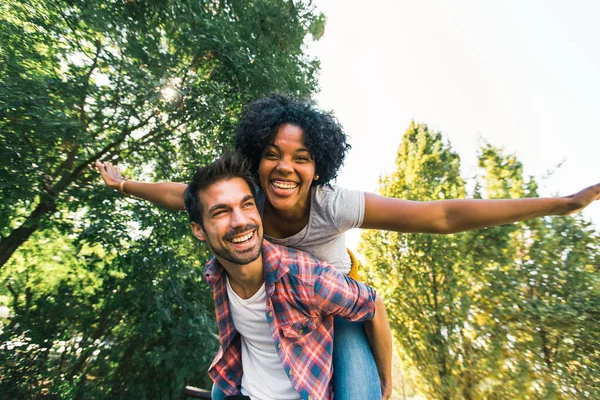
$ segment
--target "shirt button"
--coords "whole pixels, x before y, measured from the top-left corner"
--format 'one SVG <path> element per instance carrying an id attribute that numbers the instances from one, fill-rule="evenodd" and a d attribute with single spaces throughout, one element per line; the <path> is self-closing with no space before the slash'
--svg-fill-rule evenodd
<path id="1" fill-rule="evenodd" d="M 291 376 L 292 376 L 292 371 L 290 368 L 288 371 L 288 375 Z"/>
<path id="2" fill-rule="evenodd" d="M 273 314 L 271 310 L 268 314 L 269 317 L 272 318 Z"/>
<path id="3" fill-rule="evenodd" d="M 278 349 L 281 349 L 282 346 L 281 343 L 278 343 L 277 346 Z"/>
<path id="4" fill-rule="evenodd" d="M 299 334 L 303 334 L 303 330 L 301 329 L 299 329 L 298 332 Z"/>
<path id="5" fill-rule="evenodd" d="M 308 398 L 308 400 L 313 400 L 313 397 L 309 395 Z"/>

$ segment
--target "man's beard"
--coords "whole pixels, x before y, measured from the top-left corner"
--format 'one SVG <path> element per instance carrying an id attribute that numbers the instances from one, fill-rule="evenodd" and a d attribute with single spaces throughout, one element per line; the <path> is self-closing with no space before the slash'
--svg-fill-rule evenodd
<path id="1" fill-rule="evenodd" d="M 254 224 L 249 224 L 244 227 L 229 231 L 223 236 L 222 240 L 224 244 L 232 243 L 228 240 L 244 232 L 254 230 L 253 236 L 256 236 L 256 246 L 247 249 L 243 251 L 239 251 L 233 250 L 227 246 L 216 249 L 207 237 L 208 243 L 215 255 L 234 264 L 243 265 L 249 264 L 259 258 L 262 250 L 263 237 L 259 236 L 258 226 Z"/>

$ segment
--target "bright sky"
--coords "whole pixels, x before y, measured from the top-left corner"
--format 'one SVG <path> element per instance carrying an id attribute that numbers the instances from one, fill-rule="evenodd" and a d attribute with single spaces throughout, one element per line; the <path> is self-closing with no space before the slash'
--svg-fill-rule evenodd
<path id="1" fill-rule="evenodd" d="M 541 195 L 567 195 L 600 181 L 600 169 L 595 165 L 600 144 L 600 49 L 597 42 L 600 37 L 600 2 L 579 0 L 575 2 L 540 0 L 484 2 L 473 0 L 441 1 L 372 0 L 368 2 L 352 0 L 316 0 L 316 5 L 327 17 L 325 35 L 309 50 L 321 60 L 320 93 L 316 98 L 322 108 L 333 111 L 351 137 L 353 146 L 338 182 L 340 186 L 375 192 L 379 175 L 393 169 L 395 157 L 402 135 L 413 119 L 445 134 L 461 157 L 465 178 L 474 175 L 477 151 L 481 138 L 514 154 L 523 162 L 526 174 L 540 177 L 564 160 L 564 165 L 547 180 L 538 179 Z M 584 214 L 600 226 L 600 204 L 593 204 Z M 358 242 L 358 231 L 348 237 L 351 248 Z"/>

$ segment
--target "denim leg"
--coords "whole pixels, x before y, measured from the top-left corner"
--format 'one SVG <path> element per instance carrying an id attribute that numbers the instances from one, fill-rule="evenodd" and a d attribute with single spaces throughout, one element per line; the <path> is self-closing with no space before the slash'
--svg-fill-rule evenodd
<path id="1" fill-rule="evenodd" d="M 212 400 L 223 400 L 225 399 L 225 395 L 220 388 L 218 388 L 214 383 L 213 385 L 211 395 Z"/>
<path id="2" fill-rule="evenodd" d="M 364 328 L 364 323 L 349 322 L 342 318 L 335 316 L 334 329 L 334 339 L 333 362 L 334 367 L 333 380 L 335 400 L 376 399 L 381 400 L 381 391 L 378 373 Z"/>

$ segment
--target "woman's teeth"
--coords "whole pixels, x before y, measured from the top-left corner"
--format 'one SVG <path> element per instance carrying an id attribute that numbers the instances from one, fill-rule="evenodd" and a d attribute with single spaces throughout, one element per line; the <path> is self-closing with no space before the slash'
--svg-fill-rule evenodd
<path id="1" fill-rule="evenodd" d="M 298 185 L 297 183 L 293 182 L 278 182 L 274 181 L 273 183 L 272 181 L 273 186 L 274 186 L 280 189 L 295 189 Z"/>
<path id="2" fill-rule="evenodd" d="M 230 241 L 234 243 L 241 243 L 246 241 L 250 239 L 253 235 L 254 231 L 251 232 L 243 236 L 232 238 Z"/>

